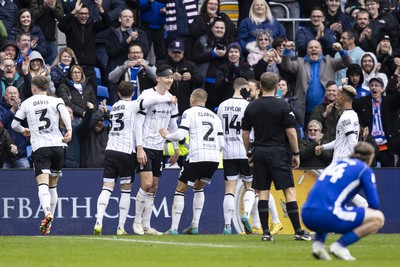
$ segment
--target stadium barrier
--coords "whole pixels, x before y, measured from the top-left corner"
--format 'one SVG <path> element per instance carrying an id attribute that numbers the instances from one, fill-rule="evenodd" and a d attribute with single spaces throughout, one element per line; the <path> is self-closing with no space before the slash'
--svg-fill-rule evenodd
<path id="1" fill-rule="evenodd" d="M 63 177 L 59 180 L 58 187 L 59 199 L 51 234 L 60 235 L 85 235 L 92 234 L 95 219 L 97 198 L 102 188 L 102 169 L 69 169 L 63 171 Z M 39 235 L 39 223 L 43 216 L 37 194 L 37 188 L 32 170 L 0 170 L 0 235 Z M 381 207 L 386 217 L 385 226 L 378 232 L 383 233 L 400 233 L 400 210 L 397 205 L 400 201 L 398 190 L 400 186 L 400 169 L 376 169 L 377 184 L 379 191 Z M 200 224 L 200 234 L 215 234 L 222 233 L 224 225 L 222 205 L 224 196 L 224 189 L 223 172 L 219 169 L 214 176 L 211 185 L 205 188 L 206 199 Z M 171 208 L 179 170 L 168 169 L 163 171 L 163 176 L 160 180 L 159 190 L 156 196 L 152 219 L 152 226 L 161 231 L 165 231 L 169 229 L 171 222 Z M 319 174 L 319 170 L 294 170 L 294 175 L 300 208 L 304 202 L 311 187 Z M 103 234 L 115 234 L 118 223 L 118 201 L 120 193 L 119 186 L 117 186 L 110 200 L 103 223 Z M 272 191 L 276 201 L 279 215 L 284 227 L 282 234 L 292 234 L 293 230 L 287 216 L 284 198 L 282 192 Z M 192 217 L 192 204 L 193 194 L 191 188 L 186 195 L 186 202 L 179 229 L 181 231 L 190 224 Z M 236 232 L 242 232 L 243 228 L 240 222 L 240 215 L 243 208 L 240 201 L 243 195 L 243 187 L 241 183 L 237 188 L 237 195 L 241 196 L 236 203 L 236 212 L 233 223 Z M 131 234 L 135 205 L 135 198 L 139 185 L 139 178 L 133 183 L 131 207 L 125 228 Z"/>

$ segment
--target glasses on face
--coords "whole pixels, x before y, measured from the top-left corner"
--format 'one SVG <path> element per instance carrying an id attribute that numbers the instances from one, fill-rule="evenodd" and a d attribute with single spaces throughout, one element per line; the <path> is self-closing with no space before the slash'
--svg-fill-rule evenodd
<path id="1" fill-rule="evenodd" d="M 83 72 L 77 71 L 73 71 L 72 74 L 77 75 L 82 73 Z"/>
<path id="2" fill-rule="evenodd" d="M 218 6 L 218 3 L 214 3 L 208 2 L 208 5 L 211 6 Z"/>
<path id="3" fill-rule="evenodd" d="M 308 129 L 308 132 L 317 132 L 321 130 L 318 129 Z"/>
<path id="4" fill-rule="evenodd" d="M 15 67 L 14 63 L 13 65 L 6 65 L 3 67 L 7 69 L 10 68 L 15 68 Z"/>

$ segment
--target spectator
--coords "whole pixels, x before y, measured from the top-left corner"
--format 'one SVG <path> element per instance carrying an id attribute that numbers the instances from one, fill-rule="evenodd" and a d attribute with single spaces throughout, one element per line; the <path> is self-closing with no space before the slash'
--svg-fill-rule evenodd
<path id="1" fill-rule="evenodd" d="M 284 70 L 296 75 L 296 92 L 301 110 L 299 119 L 302 123 L 302 126 L 308 124 L 309 118 L 314 107 L 321 103 L 324 97 L 325 91 L 325 86 L 329 80 L 333 80 L 334 78 L 335 71 L 347 67 L 352 62 L 346 51 L 342 49 L 341 45 L 338 43 L 333 43 L 333 49 L 341 53 L 341 59 L 333 59 L 328 55 L 323 57 L 321 45 L 318 41 L 313 40 L 308 43 L 307 50 L 307 54 L 305 58 L 299 57 L 294 61 L 291 61 L 290 54 L 294 47 L 294 42 L 287 42 L 282 61 L 282 67 Z"/>
<path id="2" fill-rule="evenodd" d="M 166 12 L 165 1 L 145 0 L 141 0 L 139 5 L 141 14 L 140 19 L 141 24 L 142 22 L 142 28 L 146 33 L 147 39 L 149 46 L 153 45 L 156 60 L 160 60 L 166 58 L 165 51 L 165 46 L 164 29 L 166 22 Z"/>
<path id="3" fill-rule="evenodd" d="M 241 60 L 241 48 L 239 43 L 235 42 L 229 45 L 227 49 L 227 58 L 222 65 L 221 64 L 217 70 L 216 79 L 216 86 L 215 84 L 216 92 L 215 99 L 214 99 L 216 107 L 218 107 L 220 103 L 232 97 L 234 93 L 234 81 L 238 78 L 244 78 L 245 80 L 254 79 L 254 73 L 249 64 Z"/>
<path id="4" fill-rule="evenodd" d="M 100 105 L 99 109 L 93 115 L 87 135 L 83 135 L 83 137 L 80 141 L 80 168 L 104 168 L 104 163 L 105 149 L 107 145 L 109 129 L 110 128 L 105 126 L 105 119 L 108 118 L 108 114 L 109 112 L 106 106 L 106 100 L 103 100 Z"/>
<path id="5" fill-rule="evenodd" d="M 267 31 L 261 31 L 257 33 L 256 40 L 252 42 L 248 43 L 246 47 L 249 52 L 247 56 L 247 61 L 251 67 L 257 64 L 261 58 L 263 58 L 267 51 L 271 46 L 272 42 L 272 39 L 269 32 Z"/>
<path id="6" fill-rule="evenodd" d="M 325 87 L 325 96 L 321 104 L 316 106 L 313 110 L 310 117 L 310 121 L 313 120 L 319 121 L 322 125 L 322 131 L 325 140 L 329 142 L 335 139 L 336 135 L 336 126 L 340 116 L 339 112 L 336 106 L 336 102 L 338 97 L 338 93 L 339 89 L 337 85 L 334 81 L 328 81 Z"/>
<path id="7" fill-rule="evenodd" d="M 166 24 L 167 38 L 167 42 L 169 43 L 174 40 L 180 40 L 185 43 L 186 51 L 185 55 L 187 59 L 191 59 L 191 49 L 193 44 L 193 40 L 189 35 L 189 25 L 193 22 L 194 18 L 198 15 L 198 6 L 196 0 L 188 0 L 184 1 L 178 0 L 166 0 L 166 18 L 167 20 Z"/>
<path id="8" fill-rule="evenodd" d="M 46 63 L 51 65 L 57 56 L 57 52 L 56 27 L 56 20 L 60 20 L 64 16 L 64 12 L 61 0 L 31 0 L 30 10 L 32 14 L 32 19 L 36 22 L 43 34 L 45 38 L 46 42 L 46 47 L 47 55 L 43 55 Z"/>
<path id="9" fill-rule="evenodd" d="M 14 152 L 15 153 L 17 152 L 16 147 L 17 146 L 13 145 L 13 142 L 7 130 L 4 128 L 2 123 L 0 119 L 0 169 L 4 168 L 3 167 L 4 159 L 4 155 L 7 154 L 12 157 Z"/>
<path id="10" fill-rule="evenodd" d="M 211 26 L 216 17 L 221 18 L 225 20 L 226 30 L 226 35 L 234 39 L 236 36 L 237 31 L 235 25 L 228 16 L 224 13 L 220 12 L 220 0 L 205 0 L 202 5 L 200 9 L 200 14 L 194 18 L 193 22 L 189 26 L 189 33 L 191 37 L 195 40 L 208 33 L 211 31 Z"/>
<path id="11" fill-rule="evenodd" d="M 384 35 L 383 39 L 380 41 L 377 47 L 376 52 L 377 61 L 381 64 L 380 67 L 380 72 L 385 73 L 388 78 L 392 77 L 397 67 L 396 62 L 400 63 L 400 60 L 399 55 L 394 55 L 393 52 L 393 47 L 392 47 L 390 38 L 388 35 Z"/>
<path id="12" fill-rule="evenodd" d="M 310 41 L 314 39 L 318 41 L 321 45 L 323 55 L 329 55 L 333 57 L 335 52 L 332 47 L 332 46 L 336 41 L 335 33 L 330 29 L 324 26 L 324 22 L 325 18 L 323 11 L 320 7 L 314 7 L 311 12 L 311 22 L 308 27 L 300 28 L 297 33 L 295 42 L 299 57 L 305 57 L 307 53 L 307 46 Z"/>
<path id="13" fill-rule="evenodd" d="M 361 65 L 361 58 L 364 54 L 365 52 L 358 46 L 356 46 L 357 33 L 355 30 L 351 29 L 349 30 L 344 30 L 342 34 L 341 35 L 340 42 L 342 46 L 348 53 L 351 58 L 353 63 Z M 341 69 L 336 72 L 335 77 L 336 82 L 339 86 L 341 84 L 341 80 L 346 76 L 346 69 Z M 340 58 L 340 53 L 336 53 L 334 58 Z"/>
<path id="14" fill-rule="evenodd" d="M 282 25 L 272 16 L 271 10 L 267 3 L 263 0 L 254 0 L 252 4 L 248 18 L 243 19 L 238 28 L 238 32 L 237 39 L 241 46 L 243 53 L 247 56 L 248 52 L 246 47 L 249 42 L 255 41 L 258 30 L 269 30 L 271 33 L 271 37 L 274 38 L 278 36 L 286 37 L 286 32 Z"/>
<path id="15" fill-rule="evenodd" d="M 0 65 L 6 57 L 16 61 L 20 52 L 17 43 L 13 40 L 6 40 L 3 44 L 1 49 L 0 56 Z"/>
<path id="16" fill-rule="evenodd" d="M 397 118 L 395 114 L 396 110 L 400 107 L 400 98 L 398 90 L 399 86 L 397 80 L 393 80 L 397 88 L 392 91 L 392 95 L 388 96 L 382 95 L 385 89 L 383 80 L 379 77 L 374 77 L 369 80 L 370 96 L 362 97 L 353 101 L 353 107 L 359 117 L 361 127 L 368 127 L 372 136 L 379 147 L 379 153 L 376 158 L 382 167 L 395 167 L 394 154 L 400 155 L 400 143 L 399 128 Z M 399 68 L 395 71 L 399 74 Z"/>
<path id="17" fill-rule="evenodd" d="M 66 106 L 71 108 L 73 112 L 74 119 L 72 121 L 72 125 L 74 126 L 80 123 L 85 114 L 86 110 L 87 102 L 91 102 L 94 106 L 94 110 L 97 110 L 97 99 L 94 91 L 90 83 L 88 83 L 87 79 L 83 71 L 82 67 L 78 65 L 75 65 L 70 68 L 70 75 L 71 79 L 67 79 L 58 87 L 56 92 L 58 97 L 62 98 Z"/>
<path id="18" fill-rule="evenodd" d="M 350 19 L 348 15 L 342 12 L 341 8 L 340 8 L 342 0 L 329 0 L 325 0 L 326 7 L 324 9 L 325 20 L 324 23 L 325 27 L 330 28 L 335 34 L 337 41 L 341 38 L 343 31 L 348 30 L 352 28 L 352 24 Z"/>
<path id="19" fill-rule="evenodd" d="M 95 42 L 97 33 L 106 29 L 111 25 L 110 17 L 105 12 L 102 6 L 102 0 L 95 0 L 102 20 L 94 21 L 91 20 L 89 14 L 89 8 L 82 4 L 80 0 L 78 0 L 73 11 L 62 18 L 59 22 L 58 27 L 60 31 L 66 34 L 67 47 L 68 46 L 74 51 L 80 65 L 83 69 L 86 77 L 88 77 L 90 83 L 93 89 L 97 91 L 97 79 L 94 68 L 96 61 L 96 55 L 95 53 L 96 49 Z"/>
<path id="20" fill-rule="evenodd" d="M 200 87 L 203 83 L 203 79 L 199 73 L 197 67 L 195 63 L 184 58 L 185 48 L 183 42 L 177 40 L 170 43 L 168 49 L 168 58 L 157 62 L 157 65 L 167 65 L 171 66 L 174 71 L 173 77 L 174 81 L 169 91 L 172 95 L 176 96 L 179 100 L 179 115 L 181 116 L 186 109 L 190 108 L 190 96 L 193 90 Z"/>
<path id="21" fill-rule="evenodd" d="M 299 140 L 300 158 L 301 158 L 300 167 L 317 168 L 323 168 L 329 165 L 332 159 L 332 151 L 324 151 L 319 155 L 315 155 L 315 147 L 319 145 L 323 144 L 323 139 L 324 135 L 322 132 L 322 125 L 319 121 L 315 120 L 311 120 L 308 124 L 306 136 L 303 139 Z"/>
<path id="22" fill-rule="evenodd" d="M 13 1 L 7 0 L 6 1 L 2 1 L 0 9 L 0 19 L 3 23 L 8 33 L 10 33 L 15 22 L 17 18 L 18 11 L 18 7 L 17 6 Z"/>
<path id="23" fill-rule="evenodd" d="M 118 66 L 113 70 L 110 73 L 108 77 L 109 81 L 115 83 L 119 83 L 123 80 L 131 82 L 134 86 L 134 92 L 133 99 L 137 99 L 144 89 L 151 88 L 155 86 L 156 82 L 156 69 L 154 66 L 150 66 L 148 62 L 143 58 L 143 52 L 142 48 L 140 44 L 132 43 L 129 47 L 128 59 L 123 64 Z M 116 90 L 110 91 L 112 102 L 116 102 L 118 98 Z"/>
<path id="24" fill-rule="evenodd" d="M 39 52 L 42 56 L 47 56 L 47 44 L 46 39 L 42 32 L 38 26 L 34 24 L 31 13 L 28 9 L 24 8 L 19 11 L 17 17 L 16 24 L 9 33 L 8 39 L 12 40 L 16 40 L 18 44 L 17 38 L 20 33 L 26 33 L 30 35 L 30 48 Z"/>
<path id="25" fill-rule="evenodd" d="M 46 65 L 43 58 L 40 54 L 40 53 L 36 51 L 32 51 L 32 52 L 29 57 L 29 64 L 28 68 L 29 74 L 32 78 L 39 75 L 44 76 L 48 79 L 49 83 L 49 89 L 48 94 L 51 95 L 55 95 L 56 90 L 52 81 L 51 82 L 50 70 L 50 66 Z"/>
<path id="26" fill-rule="evenodd" d="M 27 141 L 25 137 L 20 133 L 13 130 L 11 126 L 13 120 L 16 113 L 20 107 L 21 101 L 18 89 L 14 86 L 8 86 L 5 91 L 4 97 L 0 100 L 0 120 L 3 124 L 4 127 L 8 132 L 14 145 L 12 154 L 5 154 L 4 161 L 4 168 L 30 168 L 30 164 L 27 155 Z"/>
<path id="27" fill-rule="evenodd" d="M 350 85 L 356 89 L 357 93 L 356 99 L 365 96 L 369 96 L 370 94 L 369 88 L 363 86 L 364 78 L 363 72 L 361 66 L 357 64 L 350 64 L 347 70 L 346 75 L 345 82 L 342 82 L 342 85 L 346 85 L 346 84 Z"/>
<path id="28" fill-rule="evenodd" d="M 56 89 L 58 88 L 65 79 L 70 78 L 69 75 L 70 71 L 70 67 L 76 64 L 78 64 L 74 51 L 70 48 L 68 47 L 64 47 L 66 48 L 62 48 L 58 54 L 56 59 L 51 68 L 51 72 L 50 75 Z"/>
<path id="29" fill-rule="evenodd" d="M 204 79 L 204 87 L 209 96 L 206 104 L 206 108 L 213 109 L 219 104 L 216 100 L 217 94 L 215 85 L 216 81 L 216 74 L 218 67 L 222 65 L 224 59 L 227 54 L 227 50 L 226 49 L 229 42 L 225 35 L 225 21 L 221 19 L 216 19 L 213 23 L 211 33 L 204 35 L 197 40 L 194 45 L 192 58 L 195 63 L 197 63 L 198 69 L 201 75 Z"/>
<path id="30" fill-rule="evenodd" d="M 30 81 L 30 76 L 28 71 L 29 59 L 26 58 L 22 64 L 22 76 L 18 73 L 17 69 L 17 65 L 15 61 L 9 58 L 5 58 L 2 65 L 0 67 L 0 74 L 1 92 L 1 96 L 4 96 L 5 90 L 8 86 L 15 86 L 18 90 L 21 97 L 22 101 L 32 95 Z"/>
<path id="31" fill-rule="evenodd" d="M 130 44 L 137 43 L 141 45 L 143 52 L 143 58 L 146 58 L 149 52 L 150 47 L 149 46 L 147 37 L 145 32 L 138 27 L 134 26 L 133 13 L 130 9 L 125 9 L 121 11 L 119 21 L 120 19 L 120 26 L 109 28 L 106 39 L 106 49 L 108 56 L 107 69 L 106 67 L 107 80 L 110 72 L 114 70 L 118 66 L 123 65 L 128 58 L 128 52 Z M 113 82 L 109 81 L 108 86 L 110 92 L 117 92 L 117 84 Z M 117 97 L 116 93 L 112 93 L 112 97 L 109 102 L 110 105 L 117 101 Z"/>
<path id="32" fill-rule="evenodd" d="M 384 83 L 384 87 L 386 87 L 388 82 L 388 78 L 387 78 L 386 74 L 382 73 L 379 72 L 380 68 L 380 64 L 377 61 L 376 57 L 373 53 L 369 52 L 367 52 L 362 56 L 361 61 L 361 66 L 363 71 L 364 81 L 363 86 L 367 88 L 369 87 L 369 80 L 374 77 L 378 77 L 381 78 Z"/>

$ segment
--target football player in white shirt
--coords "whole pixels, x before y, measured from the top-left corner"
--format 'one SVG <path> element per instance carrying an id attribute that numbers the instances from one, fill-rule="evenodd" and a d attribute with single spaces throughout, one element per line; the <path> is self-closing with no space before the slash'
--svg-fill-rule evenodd
<path id="1" fill-rule="evenodd" d="M 243 144 L 241 123 L 244 112 L 249 102 L 242 97 L 241 90 L 249 91 L 249 82 L 242 78 L 237 78 L 233 83 L 234 92 L 233 97 L 224 101 L 219 105 L 218 112 L 218 116 L 222 122 L 224 133 L 225 144 L 223 152 L 223 159 L 225 186 L 225 194 L 223 204 L 224 217 L 225 223 L 224 234 L 231 234 L 231 223 L 235 208 L 235 195 L 237 182 L 238 178 L 242 180 L 246 191 L 243 198 L 244 212 L 244 216 L 248 219 L 254 203 L 255 197 L 255 191 L 251 188 L 251 184 L 253 177 L 247 158 L 247 153 Z M 252 228 L 247 220 L 248 224 L 244 223 L 246 233 L 252 233 Z"/>
<path id="2" fill-rule="evenodd" d="M 155 195 L 158 185 L 158 180 L 162 173 L 163 152 L 165 141 L 159 134 L 159 129 L 163 128 L 167 128 L 172 132 L 177 131 L 177 118 L 179 114 L 177 105 L 169 103 L 159 103 L 151 106 L 144 110 L 139 112 L 135 124 L 135 135 L 136 141 L 137 157 L 141 182 L 141 186 L 136 197 L 136 202 L 135 219 L 133 225 L 134 233 L 141 235 L 145 234 L 152 235 L 160 235 L 163 234 L 150 226 L 150 222 L 154 201 Z M 157 84 L 154 88 L 147 89 L 143 91 L 139 98 L 140 99 L 152 98 L 159 95 L 165 95 L 172 96 L 169 91 L 173 82 L 173 71 L 169 65 L 162 65 L 157 68 L 156 74 Z M 174 165 L 179 156 L 178 144 L 174 141 L 173 145 L 176 152 L 169 158 L 169 164 Z"/>
<path id="3" fill-rule="evenodd" d="M 320 155 L 323 150 L 334 149 L 333 160 L 331 161 L 336 161 L 348 158 L 354 152 L 354 148 L 358 141 L 359 135 L 359 122 L 357 113 L 352 109 L 352 103 L 357 94 L 356 90 L 351 86 L 347 85 L 342 87 L 339 93 L 336 103 L 338 109 L 342 111 L 342 113 L 337 124 L 336 129 L 336 138 L 328 144 L 320 145 L 315 147 L 315 154 Z M 365 198 L 362 197 L 357 193 L 352 200 L 353 203 L 359 207 L 368 207 L 368 204 Z"/>
<path id="4" fill-rule="evenodd" d="M 70 115 L 66 108 L 62 99 L 53 97 L 47 96 L 47 91 L 50 85 L 47 79 L 43 76 L 36 76 L 31 81 L 31 90 L 33 95 L 22 103 L 20 108 L 17 112 L 12 123 L 12 128 L 16 131 L 21 133 L 26 137 L 31 136 L 33 166 L 38 187 L 38 194 L 41 206 L 45 214 L 45 218 L 41 220 L 40 231 L 43 235 L 50 233 L 54 213 L 58 199 L 57 188 L 57 182 L 60 175 L 61 177 L 61 168 L 63 160 L 63 147 L 67 146 L 66 143 L 70 141 L 72 137 L 72 128 Z M 59 120 L 60 116 L 66 127 L 67 131 L 63 137 L 59 129 Z M 26 117 L 29 128 L 22 127 L 21 123 Z"/>
<path id="5" fill-rule="evenodd" d="M 169 235 L 177 235 L 180 220 L 184 207 L 184 196 L 191 185 L 194 193 L 193 204 L 193 217 L 191 225 L 182 232 L 185 234 L 190 234 L 195 235 L 199 233 L 199 223 L 205 199 L 203 189 L 206 184 L 210 184 L 213 175 L 219 164 L 220 158 L 220 153 L 224 147 L 224 140 L 222 131 L 222 125 L 217 115 L 205 107 L 207 99 L 207 94 L 205 90 L 201 89 L 195 89 L 192 93 L 190 99 L 190 104 L 191 108 L 185 111 L 182 116 L 182 120 L 178 130 L 170 134 L 168 130 L 164 128 L 160 129 L 160 135 L 168 140 L 175 141 L 183 139 L 189 131 L 190 146 L 186 164 L 184 165 L 179 177 L 172 207 L 172 221 L 171 228 L 165 233 Z"/>
<path id="6" fill-rule="evenodd" d="M 176 103 L 176 97 L 168 95 L 161 95 L 136 101 L 131 101 L 134 91 L 132 83 L 123 80 L 118 86 L 118 95 L 120 100 L 113 105 L 110 114 L 110 124 L 109 137 L 105 153 L 103 179 L 103 187 L 97 202 L 97 218 L 93 234 L 98 235 L 102 235 L 102 223 L 104 214 L 115 185 L 116 179 L 120 177 L 121 195 L 119 203 L 119 223 L 116 235 L 128 235 L 124 228 L 130 205 L 131 188 L 136 167 L 136 156 L 134 132 L 135 119 L 138 111 L 143 110 L 149 106 L 154 104 L 167 102 Z"/>

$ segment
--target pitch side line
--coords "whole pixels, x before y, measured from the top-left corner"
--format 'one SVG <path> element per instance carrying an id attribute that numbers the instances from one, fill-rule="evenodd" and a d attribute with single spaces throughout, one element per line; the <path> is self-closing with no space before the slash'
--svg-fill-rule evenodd
<path id="1" fill-rule="evenodd" d="M 244 246 L 224 245 L 217 244 L 197 243 L 176 242 L 159 241 L 149 240 L 126 239 L 112 238 L 90 237 L 51 237 L 54 238 L 64 238 L 68 239 L 72 238 L 76 239 L 97 240 L 113 241 L 141 243 L 153 244 L 170 245 L 181 245 L 190 246 L 205 247 L 226 248 L 239 248 Z"/>

